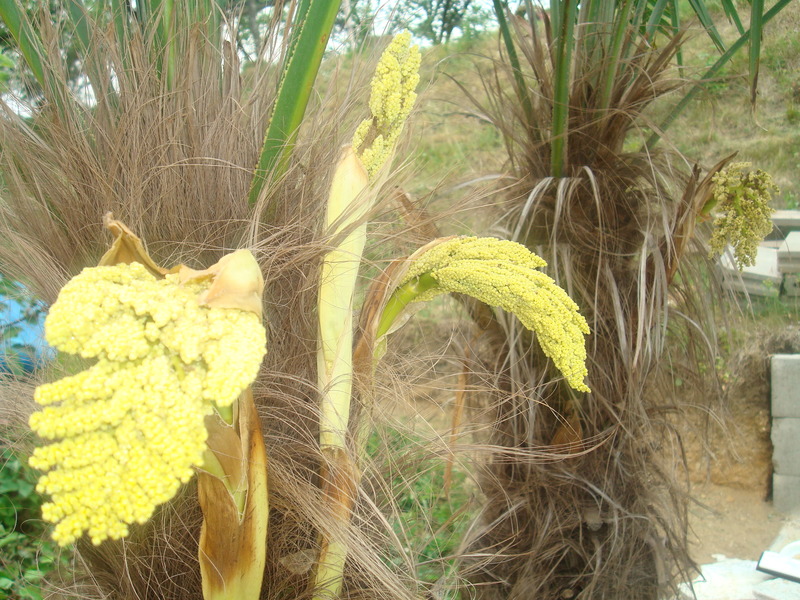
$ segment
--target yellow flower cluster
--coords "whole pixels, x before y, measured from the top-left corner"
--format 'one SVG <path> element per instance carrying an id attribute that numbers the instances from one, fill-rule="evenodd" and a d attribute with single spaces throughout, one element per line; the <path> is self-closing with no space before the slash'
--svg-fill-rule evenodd
<path id="1" fill-rule="evenodd" d="M 438 244 L 420 256 L 411 266 L 401 285 L 423 274 L 430 274 L 440 286 L 420 295 L 415 301 L 424 300 L 441 293 L 462 293 L 516 315 L 524 326 L 535 332 L 543 351 L 554 363 L 574 389 L 587 392 L 591 390 L 583 382 L 587 375 L 585 337 L 589 332 L 589 327 L 574 301 L 550 277 L 536 269 L 546 266 L 546 262 L 519 243 L 491 238 L 461 237 Z"/>
<path id="2" fill-rule="evenodd" d="M 57 441 L 36 449 L 29 464 L 48 473 L 42 476 L 36 489 L 52 497 L 43 507 L 43 519 L 56 524 L 53 538 L 61 545 L 69 544 L 87 531 L 93 543 L 126 536 L 129 524 L 147 522 L 156 507 L 172 498 L 180 486 L 193 476 L 193 467 L 202 465 L 207 435 L 203 419 L 217 406 L 230 406 L 255 378 L 266 349 L 265 331 L 258 316 L 245 310 L 202 307 L 197 300 L 209 283 L 180 284 L 177 275 L 158 280 L 138 263 L 84 269 L 62 289 L 45 322 L 46 339 L 59 350 L 98 360 L 93 366 L 77 374 L 36 388 L 35 400 L 45 408 L 31 416 L 30 426 L 41 438 Z"/>
<path id="3" fill-rule="evenodd" d="M 728 244 L 733 246 L 738 268 L 754 265 L 757 251 L 758 245 L 772 229 L 771 216 L 774 210 L 770 207 L 771 193 L 778 190 L 769 174 L 762 170 L 746 171 L 751 163 L 735 163 L 713 176 L 713 203 L 717 212 L 713 225 L 714 229 L 710 243 L 712 256 L 720 255 Z"/>
<path id="4" fill-rule="evenodd" d="M 373 177 L 390 156 L 416 99 L 415 89 L 419 81 L 419 72 L 421 57 L 418 46 L 411 46 L 411 34 L 406 31 L 396 36 L 381 56 L 371 83 L 371 94 L 369 102 L 372 117 L 363 121 L 356 130 L 351 144 L 361 159 L 370 176 Z"/>

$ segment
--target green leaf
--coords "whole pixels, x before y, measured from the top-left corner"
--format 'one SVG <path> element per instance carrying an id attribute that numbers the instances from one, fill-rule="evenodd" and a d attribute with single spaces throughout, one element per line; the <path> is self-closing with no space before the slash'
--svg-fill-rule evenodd
<path id="1" fill-rule="evenodd" d="M 21 328 L 17 326 L 10 325 L 2 326 L 2 335 L 4 339 L 10 339 L 17 336 L 21 333 Z"/>
<path id="2" fill-rule="evenodd" d="M 42 60 L 45 53 L 40 39 L 32 27 L 27 17 L 16 0 L 0 0 L 0 16 L 14 39 L 23 57 L 39 83 L 44 89 L 47 85 Z"/>
<path id="3" fill-rule="evenodd" d="M 0 577 L 0 589 L 8 590 L 9 589 L 14 585 L 15 581 L 6 577 Z"/>
<path id="4" fill-rule="evenodd" d="M 78 41 L 81 51 L 85 51 L 89 48 L 90 42 L 90 32 L 88 18 L 84 7 L 80 0 L 67 0 L 66 5 L 69 15 L 68 25 L 73 29 L 74 34 Z"/>
<path id="5" fill-rule="evenodd" d="M 609 61 L 605 76 L 598 106 L 601 111 L 606 111 L 609 107 L 611 99 L 611 95 L 621 63 L 622 46 L 627 34 L 629 15 L 633 4 L 633 0 L 622 0 L 621 5 L 615 18 L 614 28 L 609 55 Z"/>
<path id="6" fill-rule="evenodd" d="M 31 583 L 34 582 L 39 581 L 44 578 L 44 573 L 38 569 L 29 569 L 24 572 L 24 577 L 26 581 Z"/>
<path id="7" fill-rule="evenodd" d="M 31 586 L 26 586 L 18 591 L 18 594 L 21 600 L 43 600 L 43 596 L 41 592 L 37 587 Z"/>
<path id="8" fill-rule="evenodd" d="M 738 13 L 735 3 L 731 0 L 721 0 L 722 7 L 726 15 L 735 25 L 739 34 L 741 35 L 745 33 L 744 27 Z"/>
<path id="9" fill-rule="evenodd" d="M 678 0 L 671 0 L 671 12 L 670 17 L 673 35 L 678 35 L 681 26 L 680 21 L 680 16 L 678 10 Z M 683 76 L 683 67 L 684 63 L 683 54 L 683 45 L 681 45 L 676 52 L 676 61 L 678 65 L 680 76 Z"/>
<path id="10" fill-rule="evenodd" d="M 302 122 L 312 89 L 341 0 L 306 0 L 300 4 L 293 28 L 292 40 L 278 88 L 278 94 L 250 189 L 249 201 L 252 205 L 257 201 L 265 182 L 270 175 L 279 176 L 287 167 L 299 127 Z"/>
<path id="11" fill-rule="evenodd" d="M 7 494 L 18 491 L 20 480 L 13 475 L 7 475 L 4 471 L 3 475 L 3 479 L 0 479 L 0 493 Z M 3 498 L 0 504 L 0 511 L 4 507 L 9 498 Z"/>
<path id="12" fill-rule="evenodd" d="M 27 541 L 27 537 L 22 534 L 16 532 L 12 532 L 0 537 L 0 548 L 2 548 L 11 545 L 18 545 Z"/>
<path id="13" fill-rule="evenodd" d="M 512 68 L 515 85 L 515 90 L 524 110 L 527 122 L 531 123 L 532 111 L 532 106 L 527 87 L 522 72 L 508 23 L 505 15 L 507 6 L 499 0 L 493 0 L 493 5 L 502 37 L 508 54 L 510 64 Z"/>
<path id="14" fill-rule="evenodd" d="M 751 4 L 750 25 L 749 67 L 749 79 L 751 98 L 751 103 L 754 107 L 756 102 L 762 35 L 764 0 L 752 0 Z"/>
<path id="15" fill-rule="evenodd" d="M 645 33 L 648 39 L 652 39 L 661 21 L 667 6 L 668 0 L 657 0 L 651 11 L 646 27 Z"/>
<path id="16" fill-rule="evenodd" d="M 720 52 L 725 52 L 726 48 L 717 30 L 713 20 L 710 15 L 704 0 L 688 0 L 699 20 L 713 42 Z"/>
<path id="17" fill-rule="evenodd" d="M 18 485 L 17 493 L 23 498 L 27 498 L 31 496 L 34 492 L 35 486 L 27 481 L 21 480 Z"/>
<path id="18" fill-rule="evenodd" d="M 554 81 L 553 104 L 551 134 L 551 176 L 556 177 L 562 177 L 567 148 L 566 141 L 568 132 L 569 104 L 571 85 L 571 73 L 574 29 L 578 7 L 578 0 L 560 0 L 551 4 L 551 11 L 554 16 L 553 23 L 556 51 L 556 57 L 554 63 Z"/>

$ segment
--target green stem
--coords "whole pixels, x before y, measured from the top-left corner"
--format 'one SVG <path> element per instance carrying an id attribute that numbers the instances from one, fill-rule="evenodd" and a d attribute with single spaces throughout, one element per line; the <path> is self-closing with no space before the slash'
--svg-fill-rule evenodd
<path id="1" fill-rule="evenodd" d="M 439 285 L 436 279 L 429 273 L 425 273 L 397 288 L 389 299 L 382 313 L 377 330 L 376 337 L 376 341 L 388 332 L 395 320 L 402 312 L 408 304 L 415 300 L 420 294 L 435 288 Z"/>

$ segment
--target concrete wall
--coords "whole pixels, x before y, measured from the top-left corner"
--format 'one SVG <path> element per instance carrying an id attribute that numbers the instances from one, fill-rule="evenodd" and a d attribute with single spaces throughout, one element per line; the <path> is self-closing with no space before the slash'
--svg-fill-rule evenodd
<path id="1" fill-rule="evenodd" d="M 791 355 L 774 355 L 771 360 L 771 402 L 772 410 L 773 476 L 773 500 L 776 511 L 800 517 L 800 353 Z"/>

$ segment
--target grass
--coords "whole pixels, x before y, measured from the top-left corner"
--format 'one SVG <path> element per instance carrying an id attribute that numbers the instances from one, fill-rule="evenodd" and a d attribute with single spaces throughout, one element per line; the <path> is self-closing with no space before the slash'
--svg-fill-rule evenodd
<path id="1" fill-rule="evenodd" d="M 725 155 L 738 151 L 737 161 L 745 161 L 772 174 L 781 191 L 774 200 L 775 208 L 797 208 L 800 197 L 800 182 L 796 176 L 800 161 L 800 57 L 800 39 L 797 35 L 800 25 L 800 5 L 795 3 L 786 8 L 766 29 L 759 82 L 760 89 L 756 111 L 752 113 L 748 98 L 746 53 L 739 54 L 716 81 L 706 84 L 705 89 L 669 130 L 668 136 L 684 154 L 708 167 Z M 700 71 L 718 58 L 699 31 L 686 45 L 686 62 L 689 72 Z M 725 23 L 719 30 L 724 39 L 730 40 L 736 31 L 732 25 Z"/>
<path id="2" fill-rule="evenodd" d="M 456 553 L 473 514 L 473 490 L 466 473 L 458 468 L 454 469 L 449 493 L 445 492 L 445 462 L 441 457 L 429 458 L 422 456 L 428 442 L 417 434 L 397 429 L 389 429 L 372 436 L 368 449 L 370 457 L 383 473 L 388 473 L 386 480 L 387 489 L 392 491 L 391 505 L 394 511 L 392 522 L 394 533 L 403 543 L 405 555 L 391 555 L 387 560 L 399 569 L 411 562 L 415 577 L 424 584 L 430 586 L 447 582 L 451 584 L 456 560 L 451 557 Z M 414 475 L 409 475 L 409 462 L 419 460 Z"/>
<path id="3" fill-rule="evenodd" d="M 484 57 L 496 55 L 497 44 L 493 34 L 428 49 L 423 56 L 421 79 L 423 88 L 416 113 L 411 122 L 412 151 L 408 159 L 418 175 L 410 192 L 418 196 L 424 196 L 444 183 L 452 185 L 501 171 L 505 160 L 501 137 L 495 128 L 483 118 L 471 104 L 466 94 L 471 94 L 478 98 L 483 98 L 481 75 L 487 74 L 491 64 Z M 448 194 L 438 200 L 445 206 L 455 198 Z"/>

